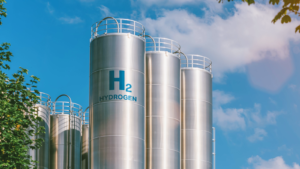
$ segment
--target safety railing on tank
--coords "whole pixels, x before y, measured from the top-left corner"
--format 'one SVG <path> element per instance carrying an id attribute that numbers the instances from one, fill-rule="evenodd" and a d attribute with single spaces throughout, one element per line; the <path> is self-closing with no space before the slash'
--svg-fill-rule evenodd
<path id="1" fill-rule="evenodd" d="M 52 114 L 65 114 L 70 115 L 70 111 L 72 116 L 73 115 L 74 115 L 78 117 L 82 118 L 82 106 L 76 103 L 72 103 L 72 105 L 70 108 L 70 102 L 64 101 L 57 101 L 53 103 L 53 109 Z M 71 112 L 70 110 L 71 108 Z"/>
<path id="2" fill-rule="evenodd" d="M 91 28 L 91 40 L 93 40 L 95 38 L 100 35 L 112 33 L 127 33 L 132 34 L 138 36 L 140 36 L 144 38 L 145 33 L 145 29 L 143 25 L 140 23 L 136 21 L 128 19 L 116 18 L 110 17 L 106 17 L 100 21 L 93 24 Z"/>
<path id="3" fill-rule="evenodd" d="M 198 68 L 206 70 L 210 72 L 212 72 L 212 61 L 206 57 L 199 55 L 190 54 L 186 55 L 188 59 L 188 62 L 185 57 L 182 57 L 181 60 L 181 68 Z"/>
<path id="4" fill-rule="evenodd" d="M 38 92 L 41 94 L 38 95 L 40 99 L 39 102 L 39 104 L 46 106 L 50 108 L 51 108 L 51 99 L 50 95 L 42 92 Z"/>
<path id="5" fill-rule="evenodd" d="M 179 43 L 173 40 L 166 38 L 158 37 L 154 37 L 152 38 L 146 39 L 146 51 L 166 51 L 170 53 L 174 53 L 180 51 L 181 46 L 180 45 Z"/>

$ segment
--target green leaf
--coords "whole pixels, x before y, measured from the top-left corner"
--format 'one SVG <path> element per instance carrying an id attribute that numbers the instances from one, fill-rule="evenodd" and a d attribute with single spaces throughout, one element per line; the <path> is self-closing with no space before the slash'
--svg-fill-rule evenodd
<path id="1" fill-rule="evenodd" d="M 282 17 L 281 22 L 282 24 L 291 22 L 291 17 L 288 15 L 286 15 Z"/>
<path id="2" fill-rule="evenodd" d="M 289 8 L 284 8 L 279 12 L 278 13 L 274 18 L 272 21 L 272 23 L 276 24 L 275 23 L 276 21 L 280 19 L 284 14 L 285 16 L 285 14 L 288 9 Z"/>
<path id="3" fill-rule="evenodd" d="M 300 34 L 300 25 L 296 27 L 295 32 L 295 33 L 299 32 Z"/>

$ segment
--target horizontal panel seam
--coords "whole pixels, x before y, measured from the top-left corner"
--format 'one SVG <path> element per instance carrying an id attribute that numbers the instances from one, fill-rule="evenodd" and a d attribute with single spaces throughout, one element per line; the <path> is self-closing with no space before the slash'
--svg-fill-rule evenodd
<path id="1" fill-rule="evenodd" d="M 125 137 L 123 136 L 129 137 L 126 135 L 104 135 L 106 136 L 102 136 L 94 137 L 93 140 L 100 138 L 109 137 Z M 144 141 L 146 140 L 141 138 L 129 136 L 132 138 L 138 139 Z"/>
<path id="2" fill-rule="evenodd" d="M 189 100 L 200 101 L 208 103 L 212 105 L 212 103 L 204 100 L 194 99 L 180 99 L 183 100 Z"/>
<path id="3" fill-rule="evenodd" d="M 166 149 L 169 150 L 180 153 L 181 152 L 176 150 L 170 149 Z M 158 150 L 163 148 L 145 148 L 148 149 L 155 149 Z"/>
<path id="4" fill-rule="evenodd" d="M 174 88 L 179 90 L 180 93 L 180 88 L 178 88 L 174 86 L 161 84 L 147 84 L 146 82 L 146 85 L 156 85 L 154 86 L 160 85 Z"/>
<path id="5" fill-rule="evenodd" d="M 146 116 L 146 118 L 149 117 L 156 117 L 154 118 L 164 117 L 162 116 Z M 169 119 L 176 120 L 174 121 L 179 121 L 180 123 L 180 119 L 171 118 L 167 117 Z"/>
<path id="6" fill-rule="evenodd" d="M 102 103 L 110 103 L 110 102 L 124 102 L 124 101 L 108 101 L 108 102 L 98 102 L 98 103 L 94 103 L 93 106 L 98 104 L 102 104 Z M 145 107 L 142 105 L 135 103 L 133 101 L 129 101 L 127 100 L 127 102 L 131 102 L 132 104 L 135 104 L 142 107 Z M 133 103 L 132 102 L 133 102 Z"/>
<path id="7" fill-rule="evenodd" d="M 196 159 L 180 159 L 183 160 L 198 160 L 196 161 L 206 162 L 211 164 L 213 163 L 208 161 Z"/>
<path id="8" fill-rule="evenodd" d="M 204 131 L 211 134 L 213 133 L 208 131 L 209 130 L 205 130 L 193 129 L 180 129 L 183 130 L 191 130 Z"/>

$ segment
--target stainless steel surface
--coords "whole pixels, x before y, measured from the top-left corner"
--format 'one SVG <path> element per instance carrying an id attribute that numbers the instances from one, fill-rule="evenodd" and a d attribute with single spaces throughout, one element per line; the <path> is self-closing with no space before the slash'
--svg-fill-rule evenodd
<path id="1" fill-rule="evenodd" d="M 89 139 L 89 124 L 85 124 L 83 125 L 82 126 L 82 134 L 81 138 L 82 142 L 81 155 L 81 169 L 88 169 L 88 155 Z"/>
<path id="2" fill-rule="evenodd" d="M 212 169 L 212 74 L 204 68 L 181 67 L 181 72 L 181 169 Z M 183 63 L 186 61 L 182 61 Z"/>
<path id="3" fill-rule="evenodd" d="M 81 126 L 82 121 L 80 116 L 82 110 L 81 106 L 75 103 L 71 103 L 71 109 L 69 102 L 56 101 L 54 104 L 54 110 L 50 118 L 50 123 L 51 127 L 50 132 L 50 169 L 80 169 L 81 165 Z"/>
<path id="4" fill-rule="evenodd" d="M 90 45 L 90 136 L 90 169 L 144 169 L 145 137 L 144 127 L 145 123 L 144 97 L 145 85 L 144 73 L 145 51 L 145 43 L 144 38 L 127 33 L 107 33 L 109 34 L 94 37 Z M 119 23 L 120 27 L 120 32 L 123 30 L 124 23 Z"/>
<path id="5" fill-rule="evenodd" d="M 50 107 L 51 103 L 51 99 L 49 95 L 45 93 L 40 92 L 40 99 L 39 104 L 34 105 L 37 109 L 37 112 L 38 116 L 42 118 L 42 120 L 39 124 L 38 127 L 44 127 L 45 129 L 45 133 L 42 133 L 36 136 L 33 136 L 30 138 L 35 139 L 42 138 L 44 141 L 39 149 L 34 149 L 36 150 L 29 149 L 29 154 L 32 158 L 34 160 L 38 161 L 37 165 L 37 169 L 49 169 L 49 161 L 50 163 L 49 154 L 49 150 L 50 146 L 49 142 L 50 132 L 50 114 L 51 110 Z"/>
<path id="6" fill-rule="evenodd" d="M 146 169 L 180 169 L 180 59 L 178 55 L 170 53 L 166 51 L 162 51 L 163 48 L 157 48 L 161 51 L 147 51 L 146 56 Z"/>

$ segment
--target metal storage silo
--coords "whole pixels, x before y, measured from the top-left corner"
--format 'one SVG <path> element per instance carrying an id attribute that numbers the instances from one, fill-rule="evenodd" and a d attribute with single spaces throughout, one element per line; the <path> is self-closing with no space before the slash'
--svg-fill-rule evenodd
<path id="1" fill-rule="evenodd" d="M 48 169 L 50 164 L 49 153 L 50 143 L 49 145 L 50 129 L 50 123 L 51 103 L 51 99 L 50 95 L 46 94 L 47 93 L 40 92 L 40 96 L 39 94 L 40 99 L 39 103 L 35 105 L 38 111 L 37 112 L 38 116 L 42 118 L 42 121 L 40 122 L 38 127 L 44 127 L 45 129 L 45 133 L 42 133 L 36 136 L 32 136 L 32 139 L 35 139 L 42 138 L 44 141 L 39 149 L 29 149 L 29 154 L 32 158 L 34 160 L 38 161 L 37 165 L 37 169 Z"/>
<path id="2" fill-rule="evenodd" d="M 212 79 L 211 66 L 212 62 L 208 58 L 198 55 L 187 55 L 188 59 L 188 64 L 186 64 L 186 60 L 184 59 L 181 60 L 181 169 L 212 169 Z"/>
<path id="3" fill-rule="evenodd" d="M 87 114 L 86 114 L 87 112 L 86 111 L 88 108 L 84 111 L 82 119 L 82 127 L 81 144 L 82 142 L 81 151 L 81 169 L 88 169 L 88 158 L 89 142 L 89 124 L 87 120 L 86 121 Z"/>
<path id="4" fill-rule="evenodd" d="M 70 106 L 70 102 L 58 101 L 53 103 L 53 111 L 50 117 L 50 123 L 51 127 L 50 134 L 50 169 L 80 169 L 81 165 L 81 123 L 81 118 L 82 108 L 79 104 L 73 103 Z M 72 110 L 70 116 L 70 109 Z"/>
<path id="5" fill-rule="evenodd" d="M 138 22 L 126 19 L 116 19 L 108 17 L 93 25 L 92 30 L 92 36 L 90 46 L 90 135 L 90 169 L 142 169 L 146 166 L 144 164 L 145 142 L 145 109 L 144 111 L 145 83 L 144 73 L 145 65 L 145 48 L 144 27 Z"/>
<path id="6" fill-rule="evenodd" d="M 173 53 L 180 51 L 180 45 L 175 41 L 165 38 L 158 37 L 152 39 L 155 43 L 151 41 L 147 42 L 146 47 L 147 52 L 146 53 L 146 169 L 180 169 L 180 55 Z"/>

